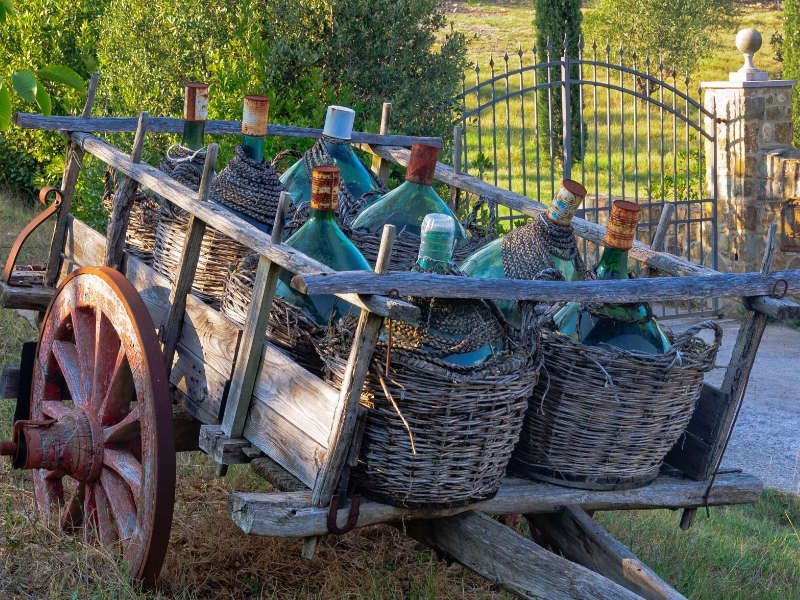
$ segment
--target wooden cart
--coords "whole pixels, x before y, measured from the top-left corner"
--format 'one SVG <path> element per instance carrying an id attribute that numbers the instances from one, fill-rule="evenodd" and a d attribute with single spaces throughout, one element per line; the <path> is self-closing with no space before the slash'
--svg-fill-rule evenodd
<path id="1" fill-rule="evenodd" d="M 18 398 L 15 440 L 0 447 L 20 467 L 33 468 L 37 504 L 43 510 L 59 510 L 64 528 L 84 529 L 104 544 L 119 543 L 135 577 L 152 582 L 158 575 L 167 546 L 174 500 L 175 452 L 200 448 L 221 466 L 256 461 L 284 491 L 233 493 L 228 500 L 231 519 L 247 534 L 306 538 L 304 554 L 312 554 L 317 537 L 378 523 L 402 523 L 405 531 L 519 595 L 553 598 L 673 598 L 682 597 L 590 518 L 591 511 L 654 508 L 684 509 L 681 526 L 689 527 L 696 507 L 755 502 L 763 486 L 753 475 L 717 470 L 739 408 L 767 317 L 800 319 L 800 305 L 773 296 L 800 289 L 800 271 L 770 272 L 771 252 L 767 253 L 762 274 L 724 275 L 637 243 L 630 255 L 658 272 L 674 276 L 633 281 L 574 283 L 458 279 L 420 274 L 337 273 L 280 243 L 280 230 L 269 236 L 225 208 L 206 201 L 217 150 L 212 144 L 198 193 L 139 160 L 145 134 L 180 132 L 182 120 L 162 118 L 90 118 L 95 77 L 81 118 L 15 114 L 17 126 L 61 131 L 67 140 L 67 163 L 60 188 L 43 192 L 58 201 L 19 236 L 1 284 L 4 307 L 40 310 L 41 330 L 38 346 L 25 345 L 19 370 L 7 369 L 7 386 Z M 417 296 L 558 300 L 682 300 L 700 297 L 745 295 L 746 316 L 722 387 L 705 387 L 687 434 L 672 452 L 662 475 L 647 487 L 624 491 L 587 491 L 507 477 L 496 497 L 467 507 L 443 509 L 405 509 L 344 496 L 350 469 L 359 454 L 359 395 L 384 318 L 414 321 L 417 308 L 389 295 L 396 288 Z M 362 311 L 341 390 L 302 369 L 263 338 L 280 267 L 296 274 L 292 285 L 303 291 L 335 293 Z M 244 330 L 189 293 L 205 229 L 211 226 L 260 255 L 253 298 Z M 172 283 L 123 249 L 133 193 L 139 183 L 192 215 L 180 266 Z M 120 179 L 106 238 L 70 214 L 71 201 L 86 152 L 118 171 Z M 51 214 L 56 222 L 44 285 L 23 286 L 13 258 L 28 233 Z M 437 180 L 535 217 L 545 208 L 539 203 L 438 165 Z M 421 138 L 355 133 L 352 140 L 376 156 L 374 168 L 385 175 L 388 163 L 407 164 L 410 144 Z M 551 552 L 487 515 L 525 514 L 558 553 Z M 94 134 L 136 131 L 133 151 L 128 155 Z M 595 243 L 601 242 L 605 228 L 576 218 L 576 234 Z M 318 137 L 321 131 L 271 125 L 269 135 Z M 239 134 L 237 122 L 208 121 L 208 134 Z M 392 234 L 386 229 L 376 271 L 382 271 L 391 250 Z"/>

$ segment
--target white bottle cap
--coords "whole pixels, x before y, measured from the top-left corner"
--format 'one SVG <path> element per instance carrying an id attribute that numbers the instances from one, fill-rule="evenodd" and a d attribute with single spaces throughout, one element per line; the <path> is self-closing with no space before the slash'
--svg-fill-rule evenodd
<path id="1" fill-rule="evenodd" d="M 355 111 L 351 108 L 340 106 L 332 105 L 327 108 L 326 120 L 323 131 L 323 135 L 337 139 L 350 140 L 353 128 L 355 116 Z"/>
<path id="2" fill-rule="evenodd" d="M 429 213 L 424 218 L 421 225 L 421 232 L 423 236 L 428 232 L 443 232 L 441 233 L 455 232 L 455 224 L 453 218 L 448 215 L 440 213 Z"/>

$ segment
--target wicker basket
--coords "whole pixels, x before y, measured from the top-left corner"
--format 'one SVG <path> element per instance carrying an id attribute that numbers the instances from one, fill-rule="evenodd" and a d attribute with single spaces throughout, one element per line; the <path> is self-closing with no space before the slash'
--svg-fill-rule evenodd
<path id="1" fill-rule="evenodd" d="M 323 368 L 317 349 L 317 343 L 325 332 L 300 310 L 275 296 L 270 316 L 267 337 L 303 367 L 314 374 L 321 375 Z M 231 270 L 226 284 L 221 306 L 222 314 L 239 327 L 244 327 L 249 306 L 252 300 L 254 280 L 259 256 L 251 254 L 241 259 Z"/>
<path id="2" fill-rule="evenodd" d="M 571 487 L 606 490 L 632 488 L 646 484 L 657 476 L 664 458 L 687 427 L 702 389 L 704 374 L 712 368 L 722 337 L 721 327 L 707 320 L 676 337 L 669 352 L 661 355 L 633 353 L 610 347 L 589 347 L 552 331 L 542 331 L 543 371 L 530 402 L 519 444 L 512 459 L 512 470 L 520 475 Z M 708 344 L 697 335 L 702 328 L 714 331 L 714 341 Z"/>
<path id="3" fill-rule="evenodd" d="M 141 187 L 137 187 L 131 209 L 130 219 L 126 235 L 126 250 L 138 257 L 148 264 L 152 264 L 153 258 L 153 249 L 155 244 L 157 223 L 159 219 L 160 203 L 155 197 L 142 191 Z M 108 167 L 105 174 L 104 194 L 102 198 L 102 205 L 108 213 L 112 212 L 114 196 L 117 188 L 116 171 Z"/>
<path id="4" fill-rule="evenodd" d="M 408 507 L 445 507 L 463 505 L 490 498 L 497 492 L 520 432 L 526 401 L 537 381 L 541 360 L 538 354 L 519 348 L 507 357 L 470 368 L 455 367 L 417 351 L 391 350 L 389 377 L 384 375 L 387 347 L 379 343 L 361 402 L 368 407 L 361 456 L 353 478 L 361 493 L 381 502 Z M 328 336 L 321 347 L 329 381 L 341 387 L 351 336 L 339 331 Z"/>

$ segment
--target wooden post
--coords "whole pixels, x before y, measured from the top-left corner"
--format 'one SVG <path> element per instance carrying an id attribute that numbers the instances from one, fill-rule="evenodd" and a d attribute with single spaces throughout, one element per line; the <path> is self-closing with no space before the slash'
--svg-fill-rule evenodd
<path id="1" fill-rule="evenodd" d="M 656 231 L 651 242 L 650 246 L 653 251 L 660 252 L 664 251 L 665 242 L 669 227 L 672 222 L 672 217 L 675 211 L 675 204 L 665 202 L 657 226 Z M 658 272 L 654 269 L 648 266 L 647 271 L 649 277 L 653 277 Z"/>
<path id="2" fill-rule="evenodd" d="M 281 268 L 265 257 L 260 255 L 255 276 L 252 301 L 249 306 L 245 325 L 236 359 L 222 423 L 222 430 L 228 437 L 237 438 L 242 435 L 259 367 L 268 321 Z M 282 192 L 272 231 L 271 243 L 276 245 L 280 243 L 286 214 L 291 203 L 291 196 L 286 192 Z"/>
<path id="3" fill-rule="evenodd" d="M 206 223 L 194 215 L 190 215 L 177 275 L 172 286 L 170 296 L 170 308 L 166 318 L 160 329 L 166 368 L 168 375 L 172 368 L 184 317 L 187 295 L 190 293 L 200 255 L 202 242 L 206 229 Z M 203 201 L 207 199 L 212 181 L 218 150 L 218 144 L 211 144 L 207 151 L 198 193 L 199 200 Z"/>
<path id="4" fill-rule="evenodd" d="M 118 179 L 118 185 L 114 197 L 113 204 L 107 227 L 105 260 L 103 264 L 122 272 L 125 253 L 125 244 L 127 231 L 130 219 L 130 215 L 138 186 L 137 181 L 121 175 Z M 141 111 L 138 123 L 130 156 L 131 163 L 136 164 L 140 162 L 149 115 L 146 111 Z"/>
<path id="5" fill-rule="evenodd" d="M 68 220 L 77 180 L 82 168 L 83 149 L 68 139 L 67 144 L 67 153 L 65 167 L 61 185 L 62 203 L 54 228 L 53 233 L 45 278 L 45 286 L 54 287 L 58 280 L 62 262 L 62 256 L 66 239 Z M 80 118 L 90 118 L 100 76 L 98 72 L 94 72 L 91 77 L 88 86 L 87 96 L 82 113 Z"/>
<path id="6" fill-rule="evenodd" d="M 462 130 L 460 125 L 455 125 L 453 131 L 453 146 L 452 150 L 453 156 L 453 167 L 454 173 L 459 174 L 462 172 Z M 455 213 L 458 208 L 460 192 L 459 188 L 455 186 L 450 186 L 449 201 L 449 208 Z"/>
<path id="7" fill-rule="evenodd" d="M 373 156 L 371 168 L 383 186 L 387 185 L 389 173 L 390 162 L 377 156 Z M 383 136 L 388 135 L 392 107 L 392 103 L 384 102 L 382 108 L 381 124 L 379 133 Z"/>

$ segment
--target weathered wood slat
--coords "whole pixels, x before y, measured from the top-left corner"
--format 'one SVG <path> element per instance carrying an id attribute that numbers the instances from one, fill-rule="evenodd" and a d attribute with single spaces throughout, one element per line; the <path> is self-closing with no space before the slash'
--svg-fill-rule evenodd
<path id="1" fill-rule="evenodd" d="M 474 512 L 468 512 L 455 516 L 436 520 L 410 523 L 405 526 L 406 532 L 416 539 L 450 556 L 477 573 L 524 598 L 546 598 L 550 600 L 630 600 L 641 599 L 638 595 L 597 573 L 550 552 L 485 514 Z"/>
<path id="2" fill-rule="evenodd" d="M 543 515 L 529 515 L 529 520 L 545 537 L 545 541 L 566 558 L 602 575 L 648 600 L 687 600 L 684 596 L 664 581 L 628 549 L 581 509 L 568 507 L 559 513 Z"/>
<path id="3" fill-rule="evenodd" d="M 707 483 L 666 476 L 662 476 L 648 486 L 632 490 L 596 491 L 573 489 L 546 483 L 507 477 L 494 498 L 466 507 L 443 509 L 404 509 L 366 500 L 362 501 L 357 527 L 382 523 L 446 517 L 470 510 L 477 510 L 493 514 L 556 513 L 565 506 L 574 506 L 589 510 L 616 510 L 695 507 L 703 506 Z M 272 536 L 303 537 L 327 534 L 327 507 L 313 506 L 310 492 L 270 493 L 236 492 L 230 496 L 228 504 L 232 519 L 247 534 Z M 751 475 L 736 473 L 720 474 L 708 498 L 709 505 L 743 504 L 757 502 L 763 488 L 762 483 Z M 338 515 L 339 522 L 345 522 L 349 508 L 343 506 Z"/>
<path id="4" fill-rule="evenodd" d="M 54 116 L 46 117 L 38 114 L 24 113 L 15 113 L 13 117 L 14 124 L 23 128 L 56 131 L 68 131 L 98 133 L 133 132 L 136 127 L 136 119 L 121 117 L 84 118 L 65 116 Z M 442 139 L 438 137 L 428 137 L 397 135 L 381 135 L 365 132 L 352 132 L 352 143 L 359 143 L 410 147 L 414 143 L 422 143 L 442 147 Z M 322 129 L 282 125 L 269 123 L 267 132 L 268 136 L 294 137 L 316 139 L 322 137 Z M 241 135 L 241 121 L 223 120 L 207 120 L 204 132 L 211 135 Z M 184 120 L 175 118 L 155 117 L 151 121 L 150 131 L 154 133 L 182 133 Z"/>
<path id="5" fill-rule="evenodd" d="M 497 203 L 511 208 L 529 216 L 537 216 L 547 209 L 545 205 L 515 192 L 501 189 L 470 175 L 455 172 L 451 167 L 438 162 L 435 172 L 435 178 L 449 185 L 477 194 Z M 636 240 L 629 254 L 633 258 L 654 269 L 673 276 L 708 275 L 718 273 L 712 269 L 704 267 L 664 252 L 658 252 Z M 800 319 L 800 304 L 786 299 L 777 299 L 763 296 L 748 300 L 752 309 L 779 320 Z M 602 244 L 605 234 L 605 227 L 579 218 L 573 218 L 573 227 L 577 235 L 591 242 Z M 408 149 L 400 147 L 378 146 L 368 146 L 369 151 L 381 157 L 403 166 L 408 164 L 410 153 Z"/>
<path id="6" fill-rule="evenodd" d="M 696 276 L 566 282 L 552 281 L 474 278 L 411 272 L 398 272 L 380 274 L 364 271 L 355 271 L 293 276 L 292 286 L 302 292 L 309 294 L 355 293 L 388 295 L 392 290 L 402 290 L 403 294 L 422 297 L 472 298 L 520 300 L 595 302 L 623 303 L 627 302 L 683 300 L 702 298 L 770 294 L 777 286 L 782 289 L 785 281 L 789 293 L 800 293 L 800 270 L 785 270 L 767 274 L 757 273 L 737 273 Z"/>
<path id="7" fill-rule="evenodd" d="M 133 163 L 128 156 L 101 139 L 86 133 L 70 133 L 70 139 L 87 151 L 127 176 L 138 181 L 154 192 L 200 219 L 208 225 L 293 273 L 308 273 L 333 272 L 330 268 L 283 244 L 272 244 L 269 235 L 224 207 L 216 203 L 200 201 L 198 194 L 150 165 Z M 390 316 L 397 320 L 415 321 L 420 313 L 416 307 L 400 300 L 381 297 L 361 297 L 345 294 L 340 297 L 352 304 L 381 316 Z"/>
<path id="8" fill-rule="evenodd" d="M 28 288 L 8 285 L 4 282 L 0 282 L 0 306 L 9 309 L 24 309 L 41 311 L 47 307 L 55 292 L 55 288 L 41 287 L 40 286 Z"/>

